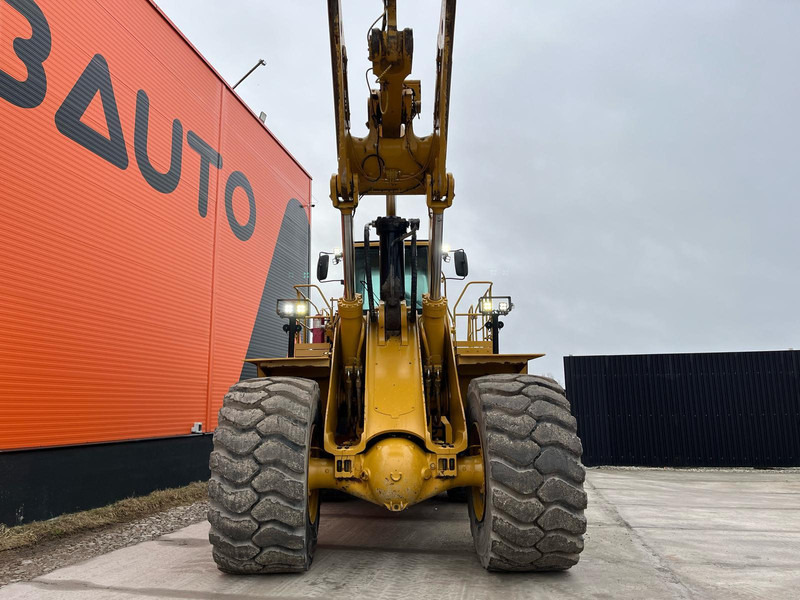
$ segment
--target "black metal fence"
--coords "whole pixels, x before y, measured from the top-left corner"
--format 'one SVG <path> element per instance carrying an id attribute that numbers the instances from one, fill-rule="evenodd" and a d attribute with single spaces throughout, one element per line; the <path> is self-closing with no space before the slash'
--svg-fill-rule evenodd
<path id="1" fill-rule="evenodd" d="M 584 446 L 583 462 L 587 465 L 694 466 L 746 466 L 765 467 L 800 466 L 800 351 L 783 351 L 722 353 L 595 356 L 564 356 L 566 388 Z"/>

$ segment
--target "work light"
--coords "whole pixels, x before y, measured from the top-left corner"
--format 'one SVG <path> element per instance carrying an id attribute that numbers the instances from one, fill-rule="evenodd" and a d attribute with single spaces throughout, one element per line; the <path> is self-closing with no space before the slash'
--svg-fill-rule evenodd
<path id="1" fill-rule="evenodd" d="M 279 299 L 277 302 L 277 314 L 283 318 L 304 318 L 308 316 L 310 311 L 310 303 L 308 300 L 298 299 Z"/>
<path id="2" fill-rule="evenodd" d="M 513 308 L 513 304 L 510 296 L 485 296 L 479 299 L 479 310 L 482 314 L 489 315 L 507 315 Z"/>

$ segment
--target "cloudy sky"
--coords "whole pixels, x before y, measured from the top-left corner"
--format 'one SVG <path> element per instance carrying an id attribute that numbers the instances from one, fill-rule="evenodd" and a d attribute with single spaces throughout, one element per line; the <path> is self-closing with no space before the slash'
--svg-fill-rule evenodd
<path id="1" fill-rule="evenodd" d="M 512 294 L 515 305 L 501 337 L 501 351 L 548 353 L 530 365 L 532 371 L 551 374 L 563 382 L 563 355 L 758 350 L 800 347 L 800 234 L 800 3 L 793 1 L 636 0 L 616 1 L 462 1 L 457 12 L 448 165 L 456 180 L 456 200 L 445 216 L 446 241 L 468 250 L 471 279 L 494 279 L 496 292 Z M 327 15 L 322 1 L 158 0 L 159 5 L 225 78 L 233 83 L 262 56 L 268 63 L 237 89 L 256 112 L 267 112 L 267 124 L 314 177 L 313 253 L 340 245 L 338 215 L 327 197 L 330 176 L 336 169 Z M 438 1 L 399 1 L 398 21 L 415 32 L 414 78 L 422 79 L 423 119 L 415 128 L 421 135 L 431 130 Z M 366 132 L 366 31 L 381 11 L 380 0 L 343 1 L 354 134 Z M 356 221 L 356 232 L 383 210 L 377 197 L 363 199 Z M 409 197 L 397 209 L 403 216 L 424 217 L 424 200 Z"/>

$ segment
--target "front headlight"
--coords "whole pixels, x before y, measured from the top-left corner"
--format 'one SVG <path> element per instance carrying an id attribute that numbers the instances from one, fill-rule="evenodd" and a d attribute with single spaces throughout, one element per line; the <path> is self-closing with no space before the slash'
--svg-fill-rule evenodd
<path id="1" fill-rule="evenodd" d="M 303 318 L 309 315 L 310 309 L 310 304 L 308 300 L 290 299 L 279 299 L 277 302 L 277 314 L 282 318 Z"/>
<path id="2" fill-rule="evenodd" d="M 513 308 L 513 304 L 510 296 L 485 296 L 479 299 L 479 309 L 482 314 L 487 315 L 497 314 L 498 315 L 507 315 Z"/>

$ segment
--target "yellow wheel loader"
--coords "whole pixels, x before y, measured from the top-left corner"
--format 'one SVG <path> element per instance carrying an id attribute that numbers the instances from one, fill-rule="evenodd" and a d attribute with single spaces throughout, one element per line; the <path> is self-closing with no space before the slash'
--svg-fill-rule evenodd
<path id="1" fill-rule="evenodd" d="M 449 307 L 443 280 L 443 215 L 454 199 L 454 178 L 445 168 L 455 9 L 455 0 L 444 0 L 437 46 L 433 133 L 419 138 L 412 124 L 421 107 L 421 82 L 410 80 L 414 40 L 410 29 L 398 30 L 395 0 L 384 0 L 383 11 L 368 35 L 369 57 L 378 86 L 368 95 L 368 134 L 362 138 L 351 136 L 346 51 L 343 42 L 339 0 L 328 0 L 339 171 L 331 178 L 331 200 L 341 213 L 342 243 L 343 295 L 335 301 L 312 301 L 313 284 L 298 285 L 296 298 L 278 301 L 278 313 L 287 320 L 289 347 L 287 358 L 252 358 L 260 377 L 236 383 L 225 397 L 210 459 L 209 516 L 214 559 L 221 570 L 232 573 L 303 572 L 312 562 L 320 517 L 320 490 L 338 490 L 397 512 L 444 492 L 465 494 L 476 552 L 484 568 L 502 571 L 542 571 L 567 569 L 579 561 L 585 531 L 582 448 L 564 391 L 554 380 L 527 374 L 528 361 L 541 355 L 499 354 L 500 316 L 511 310 L 511 298 L 495 296 L 490 283 L 466 313 L 458 313 L 458 302 Z M 420 222 L 396 215 L 398 196 L 425 195 L 430 219 L 428 241 L 417 238 Z M 363 241 L 355 241 L 352 219 L 362 197 L 385 196 L 386 214 L 366 226 Z M 457 275 L 467 276 L 466 254 L 459 250 L 451 254 Z M 321 254 L 317 272 L 321 281 L 327 277 L 329 255 Z M 456 323 L 460 315 L 467 320 L 467 338 L 458 341 Z"/>

